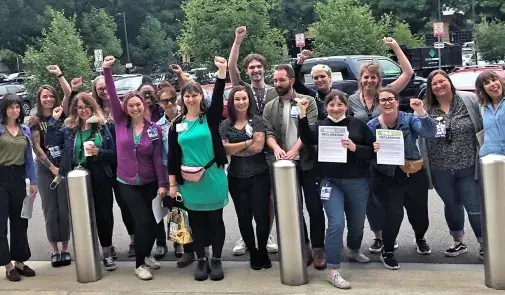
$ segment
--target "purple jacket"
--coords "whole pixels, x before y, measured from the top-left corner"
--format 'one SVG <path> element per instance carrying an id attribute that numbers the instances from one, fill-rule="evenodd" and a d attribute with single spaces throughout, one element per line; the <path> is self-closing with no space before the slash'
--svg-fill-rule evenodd
<path id="1" fill-rule="evenodd" d="M 109 95 L 112 116 L 115 122 L 117 158 L 117 176 L 126 182 L 133 184 L 137 176 L 140 178 L 141 184 L 146 184 L 157 180 L 159 187 L 167 187 L 167 173 L 162 161 L 162 131 L 159 126 L 146 120 L 140 142 L 136 147 L 134 144 L 132 126 L 123 110 L 122 106 L 116 91 L 111 69 L 109 68 L 104 68 L 104 74 L 107 91 Z"/>

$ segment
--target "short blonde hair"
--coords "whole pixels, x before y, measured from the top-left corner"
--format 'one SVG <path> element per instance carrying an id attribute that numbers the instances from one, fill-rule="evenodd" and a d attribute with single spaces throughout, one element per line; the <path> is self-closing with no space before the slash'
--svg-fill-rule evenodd
<path id="1" fill-rule="evenodd" d="M 313 76 L 315 72 L 324 71 L 331 79 L 332 75 L 332 71 L 330 67 L 326 65 L 322 64 L 318 64 L 314 66 L 313 66 L 311 70 L 311 75 Z"/>

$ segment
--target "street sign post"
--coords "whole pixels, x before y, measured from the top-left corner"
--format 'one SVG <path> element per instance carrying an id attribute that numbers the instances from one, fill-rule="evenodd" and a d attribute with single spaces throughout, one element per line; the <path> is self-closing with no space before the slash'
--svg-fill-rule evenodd
<path id="1" fill-rule="evenodd" d="M 433 29 L 434 37 L 438 38 L 438 42 L 436 43 L 440 44 L 442 40 L 440 39 L 444 37 L 444 23 L 442 22 L 434 22 L 433 25 Z M 438 47 L 434 47 L 438 49 L 439 63 L 439 69 L 441 69 L 441 49 L 443 46 L 441 48 L 438 44 Z"/>
<path id="2" fill-rule="evenodd" d="M 301 34 L 296 34 L 295 37 L 296 43 L 296 47 L 302 48 L 305 47 L 305 37 L 303 33 L 299 33 Z"/>
<path id="3" fill-rule="evenodd" d="M 439 49 L 443 49 L 445 46 L 446 45 L 442 42 L 438 42 L 434 43 L 434 48 Z"/>
<path id="4" fill-rule="evenodd" d="M 103 61 L 103 56 L 102 49 L 95 49 L 94 52 L 95 61 Z"/>

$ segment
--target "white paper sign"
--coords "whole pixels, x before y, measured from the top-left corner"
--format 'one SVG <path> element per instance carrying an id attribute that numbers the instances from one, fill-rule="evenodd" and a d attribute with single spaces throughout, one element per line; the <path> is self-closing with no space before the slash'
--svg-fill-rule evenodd
<path id="1" fill-rule="evenodd" d="M 376 129 L 376 137 L 377 141 L 380 145 L 380 149 L 377 153 L 377 164 L 392 165 L 404 165 L 405 160 L 403 132 L 396 130 L 392 130 Z"/>
<path id="2" fill-rule="evenodd" d="M 342 146 L 341 140 L 348 137 L 347 127 L 335 126 L 319 126 L 318 151 L 318 161 L 321 162 L 347 163 L 347 148 Z"/>
<path id="3" fill-rule="evenodd" d="M 169 208 L 165 207 L 163 207 L 163 202 L 161 197 L 160 196 L 156 196 L 152 201 L 152 207 L 153 213 L 157 223 L 161 222 L 162 219 L 168 214 Z"/>
<path id="4" fill-rule="evenodd" d="M 31 219 L 32 217 L 33 210 L 34 198 L 28 195 L 24 199 L 20 218 Z"/>

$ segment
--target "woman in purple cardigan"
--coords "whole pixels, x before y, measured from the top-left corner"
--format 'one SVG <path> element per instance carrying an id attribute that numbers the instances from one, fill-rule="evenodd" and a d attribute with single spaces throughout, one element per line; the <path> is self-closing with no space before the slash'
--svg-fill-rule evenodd
<path id="1" fill-rule="evenodd" d="M 103 67 L 106 86 L 109 96 L 112 116 L 115 122 L 117 157 L 118 162 L 117 171 L 117 179 L 121 193 L 133 215 L 135 226 L 135 246 L 136 266 L 135 273 L 140 280 L 152 280 L 151 269 L 160 269 L 160 264 L 150 255 L 155 239 L 156 222 L 152 210 L 152 201 L 157 195 L 163 197 L 167 194 L 167 174 L 162 161 L 162 131 L 159 126 L 151 122 L 148 108 L 142 94 L 136 91 L 126 93 L 122 104 L 118 97 L 112 75 L 111 67 L 115 61 L 115 57 L 107 56 L 104 61 Z"/>

